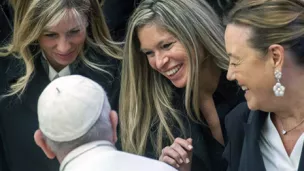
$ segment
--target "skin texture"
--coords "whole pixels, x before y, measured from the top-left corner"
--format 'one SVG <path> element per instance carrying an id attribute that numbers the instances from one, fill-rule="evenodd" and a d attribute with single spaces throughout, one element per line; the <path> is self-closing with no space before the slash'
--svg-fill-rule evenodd
<path id="1" fill-rule="evenodd" d="M 187 82 L 188 76 L 188 64 L 187 59 L 189 58 L 186 51 L 184 47 L 179 40 L 178 40 L 172 35 L 166 31 L 155 24 L 149 24 L 142 27 L 138 32 L 138 36 L 140 43 L 142 52 L 146 55 L 150 65 L 152 68 L 160 73 L 170 80 L 176 87 L 181 88 L 185 87 Z M 177 71 L 175 74 L 174 70 Z"/>
<path id="2" fill-rule="evenodd" d="M 42 33 L 38 40 L 39 44 L 51 66 L 58 72 L 65 67 L 75 61 L 80 52 L 83 47 L 85 41 L 86 35 L 86 28 L 84 19 L 80 19 L 76 17 L 69 11 L 67 15 L 57 24 L 49 28 Z"/>
<path id="3" fill-rule="evenodd" d="M 249 46 L 248 40 L 251 35 L 251 30 L 247 27 L 230 24 L 227 27 L 225 34 L 225 38 L 226 50 L 230 58 L 230 63 L 227 75 L 227 80 L 236 80 L 241 87 L 245 90 L 247 88 L 245 95 L 249 108 L 253 110 L 256 109 L 260 109 L 263 104 L 267 104 L 270 99 L 274 97 L 272 89 L 275 83 L 274 74 L 274 63 L 271 57 L 272 55 L 271 53 L 263 54 Z"/>

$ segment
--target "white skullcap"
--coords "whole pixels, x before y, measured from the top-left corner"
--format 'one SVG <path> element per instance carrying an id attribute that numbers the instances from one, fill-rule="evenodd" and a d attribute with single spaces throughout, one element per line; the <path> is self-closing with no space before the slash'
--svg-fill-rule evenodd
<path id="1" fill-rule="evenodd" d="M 78 75 L 71 75 L 58 78 L 50 83 L 44 90 L 40 96 L 38 102 L 38 117 L 40 129 L 45 136 L 54 141 L 59 142 L 65 142 L 74 140 L 84 135 L 96 122 L 102 112 L 102 109 L 104 102 L 107 98 L 103 88 L 95 82 L 85 77 Z"/>

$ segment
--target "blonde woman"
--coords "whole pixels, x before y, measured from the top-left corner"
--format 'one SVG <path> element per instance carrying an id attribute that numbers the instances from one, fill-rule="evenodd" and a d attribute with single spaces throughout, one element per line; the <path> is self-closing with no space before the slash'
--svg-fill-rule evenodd
<path id="1" fill-rule="evenodd" d="M 241 104 L 232 111 L 228 116 L 226 121 L 227 133 L 229 141 L 225 150 L 224 156 L 227 160 L 229 165 L 229 171 L 234 171 L 238 170 L 247 171 L 272 171 L 276 170 L 293 171 L 300 171 L 304 170 L 304 154 L 303 150 L 304 138 L 304 51 L 304 0 L 249 0 L 239 2 L 232 11 L 227 19 L 228 24 L 225 34 L 226 50 L 230 57 L 230 63 L 227 78 L 231 80 L 237 80 L 242 89 L 246 91 L 245 95 L 247 103 Z"/>
<path id="2" fill-rule="evenodd" d="M 225 70 L 228 66 L 228 58 L 224 49 L 224 33 L 220 22 L 213 10 L 204 0 L 145 0 L 138 7 L 130 18 L 125 44 L 120 99 L 120 118 L 122 150 L 159 159 L 183 171 L 183 164 L 189 165 L 192 161 L 192 170 L 225 170 L 225 164 L 221 158 L 224 142 L 223 121 L 226 115 L 239 101 L 236 85 L 227 81 L 225 77 Z M 193 157 L 184 154 L 191 151 L 184 151 L 180 154 L 172 151 L 171 145 L 178 136 L 177 142 L 193 145 Z M 177 149 L 180 144 L 174 145 Z"/>
<path id="3" fill-rule="evenodd" d="M 37 114 L 37 104 L 38 98 L 43 89 L 53 80 L 59 77 L 68 75 L 77 74 L 87 77 L 97 82 L 104 87 L 110 98 L 111 105 L 116 108 L 118 104 L 118 96 L 119 84 L 117 76 L 119 65 L 120 49 L 111 39 L 98 0 L 26 0 L 24 1 L 12 1 L 15 12 L 14 27 L 14 31 L 11 43 L 6 47 L 1 49 L 0 65 L 1 69 L 0 91 L 2 96 L 0 103 L 0 133 L 2 141 L 1 148 L 5 152 L 1 152 L 1 164 L 7 166 L 9 171 L 57 171 L 59 170 L 57 161 L 48 160 L 36 146 L 33 137 L 35 131 L 38 127 Z"/>

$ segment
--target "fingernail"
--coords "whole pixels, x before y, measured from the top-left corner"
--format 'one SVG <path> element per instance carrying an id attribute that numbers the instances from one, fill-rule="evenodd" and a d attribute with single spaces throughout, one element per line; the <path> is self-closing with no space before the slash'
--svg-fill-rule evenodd
<path id="1" fill-rule="evenodd" d="M 184 160 L 180 159 L 180 164 L 184 162 L 182 161 Z"/>
<path id="2" fill-rule="evenodd" d="M 180 167 L 177 163 L 177 168 L 179 168 Z"/>
<path id="3" fill-rule="evenodd" d="M 188 164 L 190 162 L 189 158 L 186 158 L 186 163 Z"/>
<path id="4" fill-rule="evenodd" d="M 188 147 L 190 150 L 194 147 L 192 145 L 188 145 Z"/>

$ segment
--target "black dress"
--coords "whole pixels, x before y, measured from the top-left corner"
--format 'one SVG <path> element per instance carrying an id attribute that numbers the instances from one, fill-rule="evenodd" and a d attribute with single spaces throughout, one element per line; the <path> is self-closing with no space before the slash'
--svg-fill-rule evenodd
<path id="1" fill-rule="evenodd" d="M 13 96 L 1 99 L 0 104 L 0 152 L 0 171 L 59 171 L 59 164 L 57 159 L 52 160 L 48 159 L 39 147 L 35 143 L 33 138 L 34 132 L 38 129 L 37 104 L 39 96 L 43 90 L 50 82 L 48 74 L 44 68 L 40 55 L 34 59 L 35 66 L 35 70 L 32 78 L 28 84 L 24 94 L 23 93 L 19 99 L 17 96 Z M 89 78 L 100 84 L 106 91 L 112 106 L 117 111 L 120 82 L 120 62 L 116 59 L 100 55 L 93 59 L 90 54 L 94 51 L 89 51 L 87 56 L 91 61 L 108 66 L 105 68 L 111 75 L 89 68 L 81 62 L 77 62 L 74 66 L 74 70 L 71 70 L 71 74 L 78 74 Z M 24 66 L 21 60 L 11 57 L 0 58 L 0 71 L 1 76 L 0 85 L 0 93 L 6 93 L 10 84 L 14 83 L 24 72 Z"/>
<path id="2" fill-rule="evenodd" d="M 224 171 L 227 169 L 227 165 L 226 161 L 222 158 L 222 154 L 224 150 L 224 146 L 221 145 L 218 141 L 214 139 L 208 126 L 196 123 L 192 121 L 185 115 L 181 117 L 183 117 L 185 127 L 188 132 L 187 133 L 186 138 L 191 137 L 193 140 L 193 146 L 194 148 L 192 160 L 192 171 Z M 226 133 L 224 123 L 226 115 L 237 105 L 245 100 L 243 91 L 239 88 L 235 82 L 229 82 L 226 78 L 226 72 L 222 72 L 219 84 L 217 89 L 213 96 L 216 108 L 221 124 L 223 134 L 226 141 Z M 174 96 L 174 105 L 176 109 L 183 111 L 182 113 L 186 114 L 183 95 L 184 93 L 184 89 L 176 89 Z M 156 151 L 153 147 L 151 142 L 156 140 L 155 139 L 152 134 L 152 138 L 148 139 L 145 156 L 152 158 L 159 159 L 155 152 Z M 175 137 L 179 137 L 182 135 L 178 129 L 173 129 L 173 133 Z M 167 140 L 164 140 L 164 147 L 171 145 L 168 140 L 167 137 L 163 137 Z M 151 128 L 150 133 L 155 132 L 156 128 Z M 120 144 L 117 144 L 117 148 L 121 149 Z M 174 127 L 174 124 L 171 125 Z"/>

